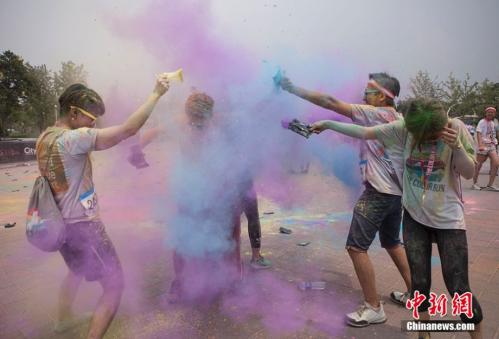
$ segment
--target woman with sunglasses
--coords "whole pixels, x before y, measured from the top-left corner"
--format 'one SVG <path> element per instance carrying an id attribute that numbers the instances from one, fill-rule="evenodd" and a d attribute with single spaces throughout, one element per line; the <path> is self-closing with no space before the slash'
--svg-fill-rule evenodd
<path id="1" fill-rule="evenodd" d="M 83 277 L 88 281 L 97 281 L 103 286 L 103 294 L 98 303 L 92 318 L 87 338 L 102 338 L 114 317 L 119 305 L 123 288 L 123 275 L 121 265 L 113 245 L 106 232 L 99 215 L 99 205 L 92 177 L 92 167 L 90 152 L 111 148 L 136 133 L 147 120 L 161 96 L 167 92 L 169 85 L 166 75 L 160 75 L 152 92 L 144 103 L 122 124 L 100 129 L 95 127 L 96 120 L 105 113 L 105 106 L 100 96 L 93 90 L 82 84 L 74 84 L 68 87 L 59 98 L 60 117 L 52 127 L 47 128 L 37 140 L 37 159 L 41 175 L 48 177 L 52 192 L 64 219 L 66 239 L 59 250 L 69 270 L 62 284 L 59 296 L 58 321 L 55 327 L 55 332 L 62 332 L 79 323 L 72 316 L 72 304 Z"/>

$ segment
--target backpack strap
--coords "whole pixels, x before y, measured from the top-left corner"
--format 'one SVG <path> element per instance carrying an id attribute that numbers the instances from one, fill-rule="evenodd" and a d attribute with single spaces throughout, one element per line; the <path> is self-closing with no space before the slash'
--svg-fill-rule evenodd
<path id="1" fill-rule="evenodd" d="M 58 131 L 50 144 L 48 148 L 47 156 L 47 160 L 45 168 L 43 173 L 40 174 L 47 173 L 49 165 L 49 161 L 52 154 L 52 150 L 57 140 L 65 131 L 63 128 L 62 130 Z M 40 140 L 40 142 L 50 133 L 49 132 L 45 133 Z"/>

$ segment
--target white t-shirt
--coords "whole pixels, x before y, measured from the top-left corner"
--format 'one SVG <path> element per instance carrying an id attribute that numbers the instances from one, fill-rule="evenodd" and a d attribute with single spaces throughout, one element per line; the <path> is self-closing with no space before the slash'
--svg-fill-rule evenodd
<path id="1" fill-rule="evenodd" d="M 37 155 L 40 172 L 48 178 L 55 199 L 66 223 L 74 223 L 93 220 L 98 218 L 98 208 L 97 199 L 92 178 L 92 166 L 90 156 L 90 152 L 94 150 L 97 133 L 97 129 L 85 128 L 70 130 L 57 127 L 49 127 L 41 136 L 37 142 Z M 55 143 L 49 155 L 48 149 L 57 133 L 62 133 Z M 48 159 L 50 159 L 48 170 L 44 173 Z"/>
<path id="2" fill-rule="evenodd" d="M 486 145 L 497 145 L 498 143 L 496 132 L 496 127 L 493 120 L 481 119 L 478 124 L 477 127 L 476 131 L 480 133 L 481 135 L 482 142 Z"/>
<path id="3" fill-rule="evenodd" d="M 383 142 L 395 166 L 403 170 L 403 192 L 402 199 L 403 205 L 413 219 L 426 226 L 441 229 L 465 229 L 464 212 L 459 174 L 452 164 L 453 150 L 441 140 L 415 147 L 411 152 L 413 140 L 412 135 L 406 130 L 404 119 L 395 122 L 375 127 L 377 138 Z M 474 158 L 473 141 L 463 122 L 457 119 L 452 119 L 452 127 L 458 131 L 458 136 L 465 150 L 471 158 Z"/>
<path id="4" fill-rule="evenodd" d="M 367 140 L 361 142 L 360 155 L 360 161 L 359 163 L 363 182 L 369 182 L 378 192 L 402 196 L 401 185 L 401 176 L 395 170 L 392 164 L 392 161 L 386 152 L 382 143 L 377 140 Z M 374 126 L 391 122 L 397 120 L 402 119 L 402 115 L 390 107 L 376 107 L 369 105 L 352 105 L 352 119 L 354 123 L 364 126 Z"/>

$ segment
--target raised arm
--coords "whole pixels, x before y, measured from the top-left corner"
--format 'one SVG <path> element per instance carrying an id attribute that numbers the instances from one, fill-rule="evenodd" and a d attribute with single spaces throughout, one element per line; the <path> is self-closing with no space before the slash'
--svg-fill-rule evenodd
<path id="1" fill-rule="evenodd" d="M 289 78 L 283 77 L 280 83 L 281 87 L 285 90 L 297 96 L 314 104 L 322 107 L 326 109 L 331 110 L 350 118 L 352 117 L 352 109 L 351 104 L 341 101 L 332 96 L 318 92 L 314 91 L 310 91 L 296 86 L 291 82 Z"/>
<path id="2" fill-rule="evenodd" d="M 112 147 L 116 145 L 120 142 L 136 134 L 148 119 L 161 96 L 166 93 L 169 87 L 168 78 L 164 75 L 160 75 L 157 80 L 154 89 L 145 102 L 122 124 L 100 129 L 98 129 L 95 148 L 97 150 L 104 150 Z"/>
<path id="3" fill-rule="evenodd" d="M 376 139 L 377 137 L 375 131 L 373 127 L 365 127 L 350 123 L 345 123 L 329 120 L 324 120 L 313 123 L 310 127 L 311 131 L 318 134 L 328 129 L 333 130 L 340 133 L 354 138 L 361 139 Z"/>

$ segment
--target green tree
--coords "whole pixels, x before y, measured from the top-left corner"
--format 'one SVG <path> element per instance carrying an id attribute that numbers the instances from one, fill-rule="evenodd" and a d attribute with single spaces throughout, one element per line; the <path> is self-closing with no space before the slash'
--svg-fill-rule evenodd
<path id="1" fill-rule="evenodd" d="M 86 81 L 88 73 L 84 70 L 84 64 L 76 65 L 73 61 L 61 62 L 61 68 L 58 72 L 54 74 L 54 83 L 57 97 L 69 86 L 75 83 L 81 83 L 86 84 Z"/>
<path id="2" fill-rule="evenodd" d="M 28 100 L 28 104 L 26 110 L 30 120 L 32 127 L 36 130 L 37 134 L 41 133 L 48 126 L 53 124 L 55 120 L 55 114 L 57 107 L 57 97 L 53 78 L 50 72 L 45 65 L 37 66 L 32 66 L 28 64 L 28 71 L 30 82 L 30 86 Z"/>
<path id="3" fill-rule="evenodd" d="M 436 78 L 432 78 L 427 71 L 419 71 L 415 77 L 410 79 L 411 95 L 398 102 L 398 110 L 403 113 L 407 106 L 407 99 L 416 98 L 427 98 L 439 100 L 444 106 L 449 108 L 449 116 L 456 117 L 467 115 L 474 115 L 483 116 L 485 107 L 490 106 L 496 107 L 499 100 L 499 83 L 494 83 L 486 79 L 480 83 L 472 80 L 470 74 L 466 74 L 463 80 L 458 79 L 452 72 L 446 81 L 440 83 Z"/>
<path id="4" fill-rule="evenodd" d="M 417 98 L 421 98 L 434 99 L 441 100 L 443 94 L 442 91 L 442 86 L 440 82 L 435 78 L 432 79 L 427 71 L 419 71 L 415 77 L 410 79 L 410 88 L 413 95 L 409 97 Z"/>
<path id="5" fill-rule="evenodd" d="M 0 55 L 0 136 L 8 136 L 11 126 L 13 118 L 23 107 L 26 103 L 29 85 L 29 80 L 27 68 L 22 58 L 10 51 L 6 51 Z"/>
<path id="6" fill-rule="evenodd" d="M 461 81 L 458 79 L 451 73 L 448 78 L 443 84 L 443 95 L 442 99 L 446 106 L 451 108 L 450 115 L 452 116 L 475 115 L 478 99 L 478 82 L 472 82 L 469 74 L 467 72 L 465 79 Z"/>
<path id="7" fill-rule="evenodd" d="M 484 111 L 487 106 L 492 106 L 498 109 L 497 105 L 499 101 L 499 83 L 494 83 L 486 78 L 485 80 L 481 82 L 477 89 L 477 104 L 476 109 L 479 116 L 484 116 Z"/>

